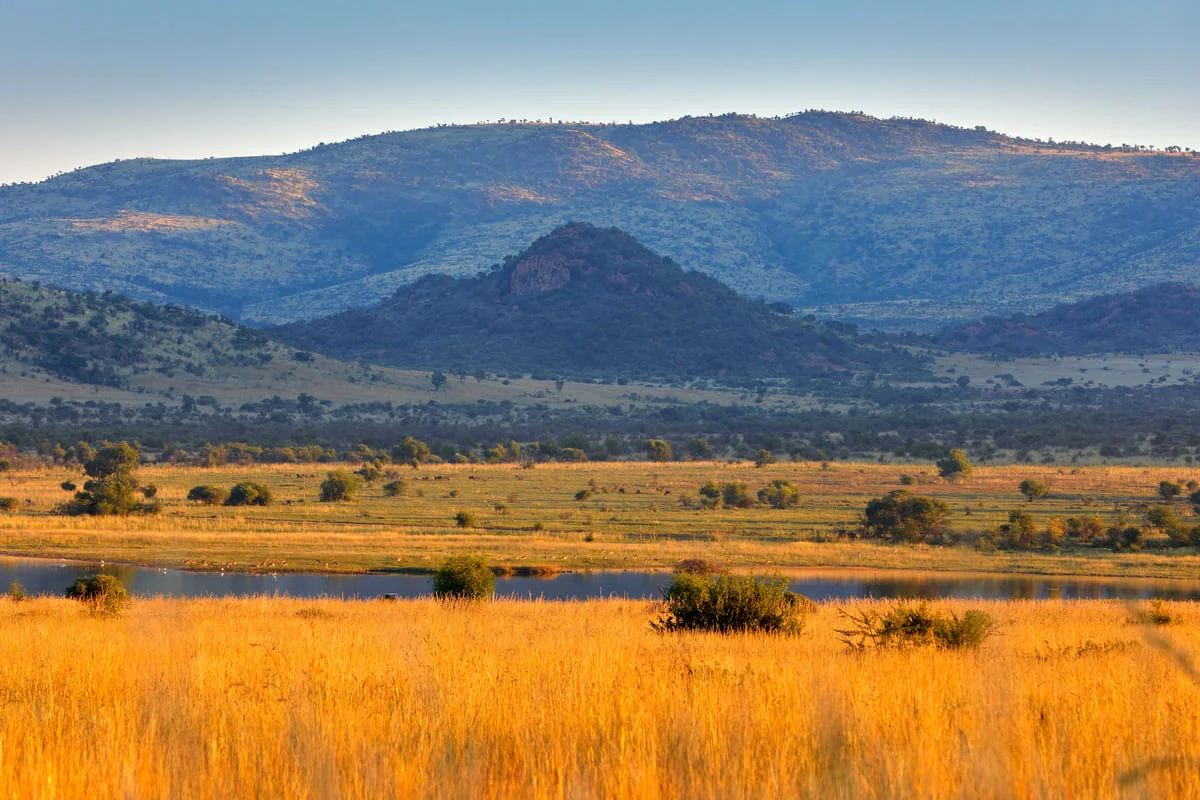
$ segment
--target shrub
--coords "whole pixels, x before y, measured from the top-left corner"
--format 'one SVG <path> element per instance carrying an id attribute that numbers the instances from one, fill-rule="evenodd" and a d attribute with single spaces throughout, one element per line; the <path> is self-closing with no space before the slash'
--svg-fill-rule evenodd
<path id="1" fill-rule="evenodd" d="M 0 510 L 8 511 L 12 511 L 18 508 L 20 504 L 19 500 L 14 497 L 0 497 Z"/>
<path id="2" fill-rule="evenodd" d="M 121 581 L 115 576 L 101 574 L 88 577 L 77 578 L 65 591 L 65 596 L 69 599 L 75 599 L 86 605 L 94 613 L 117 614 L 128 604 L 131 598 Z"/>
<path id="3" fill-rule="evenodd" d="M 755 503 L 755 495 L 752 495 L 746 483 L 734 481 L 723 484 L 721 491 L 723 504 L 728 507 L 745 509 L 752 507 Z"/>
<path id="4" fill-rule="evenodd" d="M 457 527 L 464 528 L 475 528 L 477 522 L 474 514 L 468 511 L 458 511 L 455 516 L 455 520 Z"/>
<path id="5" fill-rule="evenodd" d="M 902 474 L 899 479 L 899 482 L 903 485 L 916 485 L 919 483 L 919 479 L 915 476 L 911 474 Z"/>
<path id="6" fill-rule="evenodd" d="M 321 485 L 320 502 L 338 502 L 352 500 L 358 491 L 360 484 L 358 478 L 346 470 L 337 470 L 328 474 L 326 478 Z"/>
<path id="7" fill-rule="evenodd" d="M 8 595 L 11 601 L 16 602 L 22 602 L 28 600 L 28 594 L 26 588 L 20 583 L 15 581 L 10 584 Z"/>
<path id="8" fill-rule="evenodd" d="M 255 482 L 248 481 L 236 484 L 230 491 L 228 496 L 223 503 L 228 506 L 247 506 L 252 505 L 265 506 L 270 504 L 272 500 L 271 490 L 263 484 Z"/>
<path id="9" fill-rule="evenodd" d="M 139 488 L 138 491 L 147 499 L 154 499 L 159 489 L 155 484 L 147 484 L 147 485 Z"/>
<path id="10" fill-rule="evenodd" d="M 404 493 L 406 486 L 405 480 L 397 479 L 383 485 L 383 491 L 386 496 L 393 497 L 397 497 Z"/>
<path id="11" fill-rule="evenodd" d="M 699 488 L 700 502 L 701 507 L 708 510 L 719 509 L 723 502 L 721 489 L 714 481 L 709 481 Z"/>
<path id="12" fill-rule="evenodd" d="M 1157 490 L 1158 495 L 1165 500 L 1172 500 L 1181 495 L 1183 491 L 1183 486 L 1175 482 L 1164 480 L 1159 483 Z"/>
<path id="13" fill-rule="evenodd" d="M 781 509 L 796 506 L 800 500 L 799 488 L 789 481 L 781 479 L 775 479 L 757 494 L 759 502 L 769 505 L 773 508 Z"/>
<path id="14" fill-rule="evenodd" d="M 970 609 L 960 617 L 955 613 L 940 615 L 930 610 L 925 604 L 912 605 L 898 601 L 885 612 L 866 609 L 857 613 L 843 609 L 838 613 L 850 624 L 847 629 L 836 631 L 847 646 L 853 649 L 862 650 L 869 646 L 901 648 L 921 646 L 934 646 L 946 649 L 976 648 L 995 631 L 996 622 L 988 613 Z"/>
<path id="15" fill-rule="evenodd" d="M 77 490 L 77 486 L 73 481 L 68 480 L 61 483 L 60 488 L 65 491 L 73 492 Z"/>
<path id="16" fill-rule="evenodd" d="M 580 490 L 575 493 L 575 500 L 582 501 L 588 499 L 592 494 L 592 490 L 584 488 Z"/>
<path id="17" fill-rule="evenodd" d="M 199 485 L 190 489 L 187 495 L 187 500 L 198 502 L 204 505 L 218 505 L 224 503 L 228 496 L 228 491 L 222 487 L 207 485 Z"/>
<path id="18" fill-rule="evenodd" d="M 937 461 L 936 465 L 942 478 L 953 481 L 968 477 L 973 472 L 973 466 L 966 456 L 964 451 L 960 449 L 950 449 L 945 457 Z"/>
<path id="19" fill-rule="evenodd" d="M 672 450 L 670 446 L 666 441 L 657 439 L 652 439 L 647 441 L 647 456 L 649 461 L 666 462 L 672 460 Z"/>
<path id="20" fill-rule="evenodd" d="M 446 560 L 434 576 L 434 597 L 441 599 L 484 600 L 492 597 L 495 592 L 495 575 L 481 557 L 465 556 L 451 556 Z"/>
<path id="21" fill-rule="evenodd" d="M 665 610 L 651 626 L 661 632 L 696 630 L 724 633 L 756 632 L 796 634 L 802 630 L 804 614 L 814 606 L 812 601 L 789 590 L 786 579 L 781 576 L 757 577 L 707 573 L 699 571 L 678 571 L 664 594 Z"/>
<path id="22" fill-rule="evenodd" d="M 1162 598 L 1155 598 L 1150 601 L 1149 606 L 1138 611 L 1130 621 L 1136 624 L 1163 626 L 1179 623 L 1181 620 L 1170 612 Z"/>

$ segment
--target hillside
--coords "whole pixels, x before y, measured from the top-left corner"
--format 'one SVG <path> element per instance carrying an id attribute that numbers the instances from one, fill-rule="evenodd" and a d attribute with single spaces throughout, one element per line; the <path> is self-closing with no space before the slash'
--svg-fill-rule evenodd
<path id="1" fill-rule="evenodd" d="M 704 273 L 687 272 L 620 231 L 572 222 L 535 241 L 530 247 L 470 279 L 430 276 L 398 290 L 392 297 L 371 308 L 350 310 L 326 319 L 271 328 L 271 334 L 291 344 L 345 360 L 360 359 L 376 364 L 443 369 L 466 373 L 482 370 L 528 372 L 571 377 L 789 377 L 838 374 L 866 370 L 908 375 L 922 371 L 917 360 L 904 352 L 867 346 L 843 326 L 799 321 L 786 308 L 774 310 L 762 301 L 748 300 Z"/>
<path id="2" fill-rule="evenodd" d="M 1194 281 L 1200 258 L 1200 159 L 1189 153 L 1048 144 L 913 120 L 881 120 L 859 115 L 814 112 L 778 119 L 725 115 L 643 125 L 505 124 L 446 127 L 367 137 L 286 156 L 192 161 L 132 160 L 84 169 L 37 184 L 0 188 L 0 274 L 80 289 L 112 289 L 140 299 L 194 305 L 244 321 L 283 322 L 369 305 L 427 273 L 469 274 L 571 219 L 619 227 L 679 263 L 699 267 L 742 293 L 873 322 L 935 324 L 940 319 L 976 319 L 988 312 L 1034 311 L 1059 303 L 1169 280 Z"/>
<path id="3" fill-rule="evenodd" d="M 1064 304 L 1036 315 L 1015 315 L 1007 318 L 989 317 L 977 323 L 949 327 L 933 337 L 936 345 L 950 349 L 1006 356 L 1075 355 L 1098 353 L 1159 353 L 1200 351 L 1200 290 L 1191 285 L 1168 283 L 1154 286 L 1136 292 L 1098 297 L 1072 304 Z"/>

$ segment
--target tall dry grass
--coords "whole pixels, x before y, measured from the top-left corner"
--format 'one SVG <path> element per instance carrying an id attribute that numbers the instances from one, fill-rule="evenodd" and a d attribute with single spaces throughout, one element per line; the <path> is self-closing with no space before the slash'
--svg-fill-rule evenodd
<path id="1" fill-rule="evenodd" d="M 444 606 L 431 601 L 143 600 L 118 619 L 89 616 L 68 600 L 42 599 L 0 605 L 0 788 L 10 797 L 720 797 L 806 796 L 851 798 L 1200 797 L 1200 691 L 1162 650 L 1148 645 L 1123 605 L 1101 602 L 974 603 L 1000 620 L 1000 632 L 977 651 L 848 652 L 838 641 L 836 608 L 821 606 L 799 638 L 652 633 L 648 604 L 618 601 L 571 603 L 498 602 L 473 606 Z M 1168 608 L 1183 621 L 1167 630 L 1176 647 L 1194 655 L 1200 635 L 1200 610 L 1181 603 Z M 946 601 L 939 609 L 962 611 L 968 604 Z"/>

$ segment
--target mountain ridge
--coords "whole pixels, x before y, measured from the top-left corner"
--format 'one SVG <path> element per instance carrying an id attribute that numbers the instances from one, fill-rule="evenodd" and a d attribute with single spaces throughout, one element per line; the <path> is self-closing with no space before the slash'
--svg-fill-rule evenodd
<path id="1" fill-rule="evenodd" d="M 1102 292 L 1169 280 L 1192 280 L 1200 263 L 1200 160 L 1187 153 L 1040 142 L 921 121 L 815 111 L 785 118 L 691 117 L 646 125 L 508 124 L 448 127 L 375 135 L 283 156 L 172 162 L 140 159 L 92 167 L 42 182 L 0 188 L 0 272 L 78 289 L 112 288 L 138 298 L 187 304 L 257 323 L 307 318 L 373 302 L 427 273 L 463 275 L 519 249 L 540 234 L 575 218 L 620 227 L 677 261 L 715 276 L 743 293 L 845 316 L 864 309 L 868 318 L 978 317 L 990 309 L 1028 311 Z"/>

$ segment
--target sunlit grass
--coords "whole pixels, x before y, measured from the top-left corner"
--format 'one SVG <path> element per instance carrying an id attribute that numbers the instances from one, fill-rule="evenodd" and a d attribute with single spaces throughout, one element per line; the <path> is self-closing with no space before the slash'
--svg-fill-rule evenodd
<path id="1" fill-rule="evenodd" d="M 986 610 L 1001 627 L 978 651 L 849 651 L 837 640 L 838 608 L 821 605 L 798 637 L 653 633 L 649 603 L 621 601 L 577 603 L 500 602 L 451 607 L 431 601 L 347 602 L 328 600 L 140 600 L 121 618 L 93 617 L 68 600 L 0 603 L 0 676 L 0 784 L 9 796 L 380 797 L 1194 797 L 1200 795 L 1200 692 L 1166 653 L 1148 644 L 1123 605 L 1105 602 L 936 602 L 936 611 Z M 1165 635 L 1190 658 L 1200 643 L 1200 612 L 1191 604 L 1166 604 L 1179 621 Z"/>

